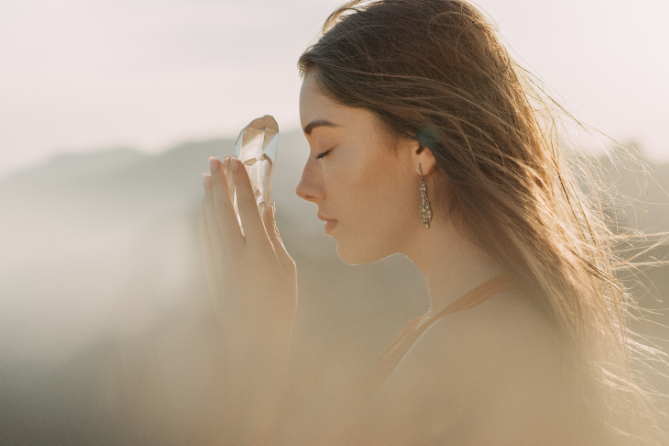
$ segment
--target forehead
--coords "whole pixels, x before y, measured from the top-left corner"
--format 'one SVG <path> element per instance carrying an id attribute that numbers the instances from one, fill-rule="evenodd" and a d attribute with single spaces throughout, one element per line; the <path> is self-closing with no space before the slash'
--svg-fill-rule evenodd
<path id="1" fill-rule="evenodd" d="M 349 127 L 348 131 L 354 128 L 365 127 L 369 130 L 380 131 L 380 122 L 374 113 L 364 109 L 347 106 L 333 100 L 325 95 L 318 82 L 317 77 L 313 74 L 307 74 L 303 82 L 300 95 L 300 116 L 303 129 L 310 123 L 314 121 L 323 120 L 328 121 L 340 127 Z"/>
<path id="2" fill-rule="evenodd" d="M 300 95 L 300 103 L 299 101 L 301 122 L 303 128 L 312 121 L 319 120 L 327 120 L 333 122 L 345 112 L 344 106 L 332 100 L 324 94 L 314 74 L 307 74 L 302 84 Z"/>

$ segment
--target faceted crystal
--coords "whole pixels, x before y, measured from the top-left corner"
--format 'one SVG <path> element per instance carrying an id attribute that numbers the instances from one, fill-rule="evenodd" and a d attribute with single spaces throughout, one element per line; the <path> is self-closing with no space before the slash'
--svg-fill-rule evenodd
<path id="1" fill-rule="evenodd" d="M 279 131 L 278 124 L 272 116 L 267 115 L 254 120 L 242 130 L 236 142 L 234 156 L 240 160 L 247 170 L 258 206 L 262 203 L 270 204 L 273 175 L 273 171 L 278 145 Z M 234 208 L 241 225 L 234 185 L 230 184 L 230 191 L 233 198 Z"/>

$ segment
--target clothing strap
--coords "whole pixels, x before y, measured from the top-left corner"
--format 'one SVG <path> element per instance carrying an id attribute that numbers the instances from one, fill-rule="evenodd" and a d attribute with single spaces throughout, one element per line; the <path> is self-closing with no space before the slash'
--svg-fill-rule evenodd
<path id="1" fill-rule="evenodd" d="M 410 348 L 429 327 L 444 316 L 460 311 L 471 309 L 496 294 L 517 288 L 510 274 L 501 274 L 490 279 L 471 290 L 423 322 L 427 315 L 413 319 L 381 355 L 366 382 L 368 396 L 371 396 L 385 381 Z"/>
<path id="2" fill-rule="evenodd" d="M 516 288 L 512 278 L 509 274 L 501 274 L 488 280 L 462 296 L 434 315 L 425 325 L 429 325 L 444 316 L 462 310 L 466 310 L 475 307 L 494 295 L 501 292 L 510 290 Z"/>

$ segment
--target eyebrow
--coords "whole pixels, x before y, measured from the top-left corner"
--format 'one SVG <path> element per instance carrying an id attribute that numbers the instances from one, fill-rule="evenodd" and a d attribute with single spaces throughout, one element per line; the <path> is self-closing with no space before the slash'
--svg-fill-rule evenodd
<path id="1" fill-rule="evenodd" d="M 315 120 L 308 124 L 303 130 L 305 134 L 310 135 L 313 129 L 319 127 L 336 127 L 340 126 L 338 125 L 326 120 Z"/>

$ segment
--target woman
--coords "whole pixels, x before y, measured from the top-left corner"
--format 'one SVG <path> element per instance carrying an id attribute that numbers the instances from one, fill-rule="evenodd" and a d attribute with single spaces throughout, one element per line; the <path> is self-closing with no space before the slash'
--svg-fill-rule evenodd
<path id="1" fill-rule="evenodd" d="M 485 17 L 465 0 L 382 0 L 371 2 L 353 1 L 334 12 L 325 24 L 323 37 L 300 57 L 299 66 L 304 79 L 300 100 L 301 122 L 312 151 L 296 191 L 301 198 L 315 203 L 342 260 L 352 264 L 377 261 L 398 252 L 407 256 L 422 272 L 430 295 L 429 313 L 411 323 L 382 356 L 368 378 L 342 398 L 344 410 L 327 409 L 332 428 L 321 435 L 323 444 L 434 444 L 481 445 L 652 444 L 658 430 L 652 412 L 628 372 L 624 290 L 613 275 L 612 238 L 600 213 L 576 188 L 561 154 L 549 108 L 550 102 L 511 59 Z M 237 444 L 276 444 L 280 429 L 286 365 L 296 304 L 296 267 L 283 245 L 274 222 L 274 207 L 257 209 L 245 170 L 237 160 L 226 158 L 223 163 L 211 157 L 211 174 L 206 174 L 201 229 L 210 290 L 225 332 L 230 358 L 227 428 Z M 233 212 L 227 184 L 229 175 L 236 184 L 244 237 Z"/>

